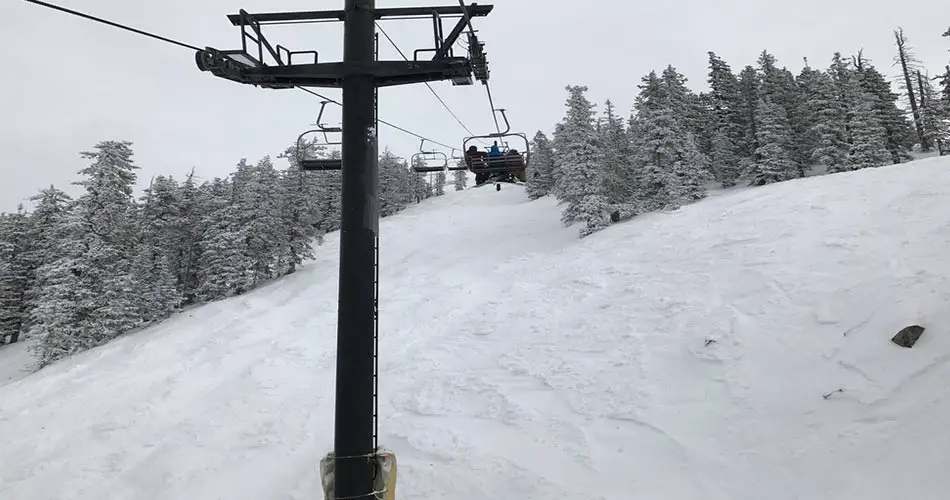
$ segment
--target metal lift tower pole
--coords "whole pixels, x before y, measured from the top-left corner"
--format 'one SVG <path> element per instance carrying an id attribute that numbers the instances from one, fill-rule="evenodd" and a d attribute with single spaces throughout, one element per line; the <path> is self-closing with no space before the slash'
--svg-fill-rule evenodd
<path id="1" fill-rule="evenodd" d="M 232 24 L 241 28 L 241 49 L 219 50 L 209 47 L 195 52 L 197 68 L 229 81 L 272 89 L 290 89 L 298 86 L 343 88 L 342 159 L 298 158 L 300 169 L 310 171 L 342 170 L 342 217 L 341 221 L 334 454 L 334 498 L 351 500 L 374 498 L 374 476 L 377 472 L 375 443 L 376 311 L 376 273 L 379 211 L 378 192 L 377 88 L 449 80 L 454 85 L 472 85 L 474 81 L 488 82 L 489 74 L 485 51 L 474 32 L 469 32 L 467 57 L 454 55 L 453 47 L 472 18 L 487 16 L 494 6 L 459 1 L 459 5 L 375 9 L 375 0 L 345 0 L 343 11 L 249 13 L 243 10 L 227 17 Z M 344 21 L 344 56 L 342 62 L 321 62 L 316 50 L 293 51 L 270 43 L 262 32 L 262 24 L 335 20 Z M 377 60 L 375 22 L 382 19 L 418 18 L 431 15 L 436 46 L 414 51 L 413 60 Z M 448 35 L 444 35 L 442 20 L 451 17 L 461 18 Z M 318 125 L 321 132 L 340 132 Z M 418 57 L 432 52 L 431 60 Z M 276 65 L 264 62 L 269 55 Z"/>
<path id="2" fill-rule="evenodd" d="M 355 71 L 344 76 L 342 84 L 343 118 L 342 147 L 342 214 L 341 227 L 336 384 L 335 436 L 336 471 L 336 498 L 372 498 L 366 487 L 373 484 L 374 466 L 373 457 L 374 373 L 375 247 L 379 216 L 378 193 L 378 160 L 376 156 L 375 103 L 376 82 L 372 70 L 375 60 L 374 20 L 375 0 L 345 0 L 344 43 L 344 64 L 364 65 L 366 72 Z"/>

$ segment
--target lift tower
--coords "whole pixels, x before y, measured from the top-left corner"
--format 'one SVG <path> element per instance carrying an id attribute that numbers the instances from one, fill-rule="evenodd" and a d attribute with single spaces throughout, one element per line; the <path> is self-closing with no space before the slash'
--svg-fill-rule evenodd
<path id="1" fill-rule="evenodd" d="M 471 26 L 471 18 L 489 15 L 493 5 L 466 4 L 459 0 L 459 5 L 376 9 L 374 0 L 344 0 L 343 10 L 251 14 L 243 10 L 227 17 L 233 25 L 241 28 L 241 49 L 220 51 L 210 47 L 195 53 L 198 68 L 224 79 L 274 90 L 298 87 L 326 87 L 343 88 L 342 160 L 319 161 L 312 170 L 342 170 L 342 195 L 334 453 L 334 497 L 340 499 L 374 498 L 375 452 L 375 391 L 374 344 L 377 308 L 375 268 L 379 218 L 377 136 L 375 113 L 377 88 L 450 79 L 454 85 L 471 85 L 475 79 L 486 85 L 489 75 L 484 49 Z M 326 21 L 331 20 L 344 22 L 344 53 L 342 62 L 321 62 L 317 50 L 292 51 L 280 45 L 272 45 L 263 34 L 262 25 Z M 413 60 L 377 60 L 374 53 L 375 21 L 404 18 L 432 18 L 434 47 L 415 50 Z M 468 26 L 468 53 L 457 57 L 452 47 Z M 458 18 L 456 26 L 445 35 L 442 18 Z M 419 58 L 429 52 L 432 58 Z"/>

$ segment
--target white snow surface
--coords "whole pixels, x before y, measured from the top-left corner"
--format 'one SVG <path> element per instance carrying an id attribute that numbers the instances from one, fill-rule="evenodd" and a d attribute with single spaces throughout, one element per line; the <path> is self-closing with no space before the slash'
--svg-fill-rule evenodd
<path id="1" fill-rule="evenodd" d="M 399 499 L 678 499 L 945 499 L 950 488 L 950 304 L 950 160 L 935 158 L 897 166 L 800 180 L 725 193 L 669 213 L 648 214 L 583 239 L 560 223 L 554 199 L 528 201 L 520 187 L 470 189 L 425 202 L 381 222 L 381 440 L 399 458 Z M 7 500 L 201 500 L 322 499 L 317 462 L 332 448 L 338 239 L 331 234 L 316 260 L 294 274 L 248 294 L 192 310 L 0 387 L 0 498 Z M 889 338 L 910 323 L 927 328 L 913 349 L 898 348 Z"/>
<path id="2" fill-rule="evenodd" d="M 35 361 L 28 349 L 29 341 L 22 341 L 17 343 L 8 345 L 0 346 L 0 386 L 28 375 L 35 365 Z M 0 409 L 4 408 L 1 401 L 0 403 Z"/>

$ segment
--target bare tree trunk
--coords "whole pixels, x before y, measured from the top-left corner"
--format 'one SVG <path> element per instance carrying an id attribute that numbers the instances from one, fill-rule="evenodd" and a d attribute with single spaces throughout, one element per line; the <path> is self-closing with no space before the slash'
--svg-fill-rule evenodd
<path id="1" fill-rule="evenodd" d="M 947 90 L 947 87 L 950 87 L 950 65 L 946 65 L 943 85 L 945 86 L 942 97 L 945 101 L 943 105 L 948 109 L 950 109 L 950 90 Z M 943 143 L 942 139 L 938 141 L 939 155 L 942 156 L 946 154 L 946 150 Z M 945 36 L 950 36 L 950 29 L 942 35 Z"/>
<path id="2" fill-rule="evenodd" d="M 921 120 L 920 112 L 915 95 L 914 88 L 909 69 L 909 60 L 906 43 L 902 28 L 894 32 L 898 49 L 898 56 L 902 69 L 914 121 L 915 127 L 921 146 L 922 152 L 927 152 L 931 150 L 929 142 L 925 136 Z"/>
<path id="3" fill-rule="evenodd" d="M 925 103 L 926 95 L 920 70 L 916 70 L 915 72 L 917 80 L 917 96 L 919 100 L 919 108 L 921 111 L 921 123 L 920 125 L 923 130 L 924 134 L 923 138 L 925 139 L 928 146 L 930 146 L 932 130 L 928 130 L 930 127 L 930 123 L 924 123 L 923 114 L 928 102 Z M 922 141 L 922 150 L 926 150 L 930 148 L 923 148 L 924 141 Z"/>
<path id="4" fill-rule="evenodd" d="M 918 89 L 919 105 L 921 110 L 926 110 L 930 101 L 927 101 L 927 93 L 923 84 L 924 78 L 922 75 L 920 70 L 916 70 Z M 927 142 L 930 143 L 932 138 L 937 135 L 934 130 L 928 130 L 934 125 L 928 118 L 925 128 L 925 137 L 927 138 Z M 937 136 L 934 141 L 936 145 L 939 157 L 943 155 L 942 141 Z"/>
<path id="5" fill-rule="evenodd" d="M 856 56 L 852 56 L 852 60 L 855 67 L 856 71 L 860 73 L 863 69 L 863 49 L 860 49 Z"/>

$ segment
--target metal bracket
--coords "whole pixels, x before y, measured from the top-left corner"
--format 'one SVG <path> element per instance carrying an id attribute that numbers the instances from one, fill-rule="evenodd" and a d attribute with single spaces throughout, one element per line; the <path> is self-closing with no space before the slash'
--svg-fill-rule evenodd
<path id="1" fill-rule="evenodd" d="M 498 133 L 499 136 L 507 135 L 511 129 L 509 121 L 505 112 L 507 110 L 503 108 L 499 108 L 493 111 L 501 112 L 501 113 L 505 123 L 506 129 L 502 132 Z"/>
<path id="2" fill-rule="evenodd" d="M 436 46 L 435 53 L 431 60 L 437 60 L 451 55 L 453 46 L 465 28 L 469 23 L 468 18 L 469 7 L 462 5 L 466 15 L 461 17 L 454 28 L 449 32 L 448 36 L 443 39 L 441 38 L 442 30 L 442 26 L 441 19 L 438 19 L 438 34 L 436 40 Z M 434 13 L 434 21 L 438 14 Z M 473 7 L 478 4 L 472 4 Z"/>
<path id="3" fill-rule="evenodd" d="M 374 9 L 375 19 L 410 17 L 431 15 L 435 48 L 415 50 L 413 61 L 377 61 L 370 63 L 319 62 L 319 52 L 314 50 L 292 51 L 280 45 L 273 46 L 262 33 L 262 24 L 346 19 L 344 11 L 325 11 L 251 14 L 242 9 L 237 14 L 227 16 L 232 24 L 241 28 L 241 49 L 219 50 L 209 47 L 196 53 L 196 63 L 199 69 L 231 81 L 272 89 L 286 89 L 300 86 L 340 88 L 345 77 L 357 75 L 372 75 L 380 87 L 445 80 L 449 80 L 455 85 L 471 85 L 476 79 L 486 84 L 489 74 L 483 43 L 479 42 L 471 26 L 471 17 L 488 15 L 493 9 L 493 5 L 464 4 L 464 0 L 459 0 L 459 6 L 442 6 L 378 9 Z M 455 57 L 452 47 L 468 25 L 469 53 L 466 57 Z M 442 19 L 455 16 L 462 18 L 444 38 Z M 295 64 L 292 57 L 301 55 L 314 56 L 311 63 Z M 435 52 L 432 60 L 418 60 L 420 52 Z M 264 60 L 268 54 L 276 65 L 270 65 Z"/>

